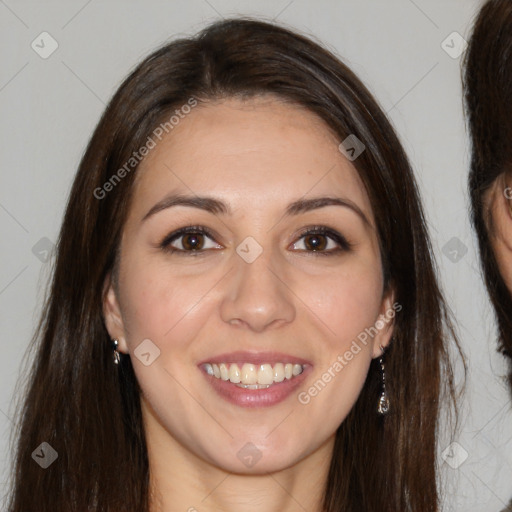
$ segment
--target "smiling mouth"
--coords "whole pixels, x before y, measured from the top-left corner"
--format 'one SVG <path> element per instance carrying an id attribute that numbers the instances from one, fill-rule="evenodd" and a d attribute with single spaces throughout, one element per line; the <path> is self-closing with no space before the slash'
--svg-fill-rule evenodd
<path id="1" fill-rule="evenodd" d="M 236 363 L 206 363 L 202 365 L 205 372 L 209 375 L 221 380 L 230 382 L 240 387 L 247 389 L 264 389 L 286 380 L 290 380 L 299 375 L 304 371 L 305 365 L 288 363 L 276 363 L 273 365 L 268 363 L 257 365 L 246 363 L 240 365 Z"/>

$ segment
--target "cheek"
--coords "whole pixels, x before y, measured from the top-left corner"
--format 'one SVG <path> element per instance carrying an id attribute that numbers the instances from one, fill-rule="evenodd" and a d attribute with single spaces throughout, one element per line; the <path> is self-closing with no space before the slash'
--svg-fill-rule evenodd
<path id="1" fill-rule="evenodd" d="M 215 276 L 204 274 L 194 277 L 186 277 L 177 275 L 166 266 L 144 261 L 143 257 L 139 261 L 127 262 L 122 291 L 123 299 L 123 317 L 128 345 L 131 353 L 143 339 L 149 338 L 161 347 L 172 339 L 173 348 L 178 349 L 192 339 L 200 328 L 209 311 L 208 291 L 213 287 L 216 281 Z"/>
<path id="2" fill-rule="evenodd" d="M 378 263 L 376 265 L 354 268 L 350 271 L 334 273 L 318 281 L 315 286 L 308 285 L 308 290 L 304 290 L 308 297 L 308 304 L 316 315 L 322 320 L 330 334 L 329 339 L 333 348 L 340 349 L 348 342 L 352 341 L 365 329 L 375 324 L 381 309 L 383 283 L 381 273 L 376 271 Z"/>
<path id="3" fill-rule="evenodd" d="M 325 411 L 329 410 L 330 419 L 320 428 L 325 430 L 326 435 L 329 428 L 334 428 L 342 422 L 354 404 L 364 384 L 372 358 L 372 341 L 376 333 L 376 323 L 381 312 L 383 283 L 377 259 L 370 259 L 364 264 L 355 264 L 345 270 L 329 276 L 317 277 L 315 287 L 310 281 L 297 295 L 308 296 L 307 306 L 313 314 L 307 315 L 316 323 L 313 332 L 319 360 L 309 386 L 302 390 L 298 398 L 300 403 L 308 406 L 311 415 L 325 416 Z"/>
<path id="4" fill-rule="evenodd" d="M 313 313 L 323 322 L 325 335 L 318 344 L 323 353 L 321 363 L 316 370 L 316 377 L 320 382 L 317 390 L 311 390 L 313 394 L 319 393 L 324 383 L 328 389 L 316 405 L 320 408 L 332 400 L 337 404 L 338 421 L 342 420 L 355 401 L 365 381 L 372 357 L 373 341 L 376 334 L 376 323 L 381 312 L 383 283 L 378 259 L 370 259 L 362 264 L 355 264 L 345 271 L 331 275 L 310 292 Z"/>

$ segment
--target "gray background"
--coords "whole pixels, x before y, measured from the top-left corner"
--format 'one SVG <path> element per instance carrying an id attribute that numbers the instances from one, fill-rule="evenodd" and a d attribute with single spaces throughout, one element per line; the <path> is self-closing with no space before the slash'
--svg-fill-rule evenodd
<path id="1" fill-rule="evenodd" d="M 475 241 L 469 225 L 466 186 L 468 151 L 460 88 L 460 59 L 449 55 L 447 46 L 457 46 L 453 31 L 467 37 L 470 23 L 480 3 L 475 0 L 302 1 L 298 0 L 260 1 L 213 0 L 126 2 L 83 0 L 45 2 L 0 0 L 0 46 L 3 55 L 0 70 L 1 135 L 0 214 L 2 261 L 0 268 L 0 304 L 2 347 L 0 362 L 0 483 L 6 481 L 10 469 L 8 440 L 12 425 L 13 395 L 26 349 L 38 317 L 50 263 L 42 261 L 49 243 L 56 240 L 68 191 L 81 155 L 105 104 L 128 71 L 145 55 L 169 38 L 195 32 L 218 17 L 239 14 L 261 15 L 281 21 L 316 37 L 345 59 L 375 94 L 396 127 L 414 165 L 424 201 L 446 297 L 458 321 L 460 337 L 469 360 L 470 370 L 462 429 L 456 439 L 442 440 L 440 454 L 453 441 L 458 443 L 450 455 L 440 456 L 446 490 L 445 510 L 471 512 L 498 511 L 512 495 L 512 415 L 504 381 L 505 365 L 495 350 L 493 318 L 479 274 Z M 45 30 L 59 43 L 56 51 L 44 60 L 30 45 Z"/>

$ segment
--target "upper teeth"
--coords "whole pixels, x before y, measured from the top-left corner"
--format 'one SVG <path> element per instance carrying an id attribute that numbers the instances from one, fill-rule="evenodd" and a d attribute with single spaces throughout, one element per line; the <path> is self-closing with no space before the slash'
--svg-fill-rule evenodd
<path id="1" fill-rule="evenodd" d="M 228 380 L 234 384 L 255 385 L 270 385 L 274 383 L 282 382 L 285 378 L 290 379 L 294 376 L 301 374 L 304 368 L 301 364 L 281 363 L 277 363 L 273 366 L 269 364 L 254 365 L 249 363 L 242 364 L 241 370 L 236 363 L 226 363 L 214 364 L 207 363 L 203 365 L 208 374 L 226 381 Z"/>

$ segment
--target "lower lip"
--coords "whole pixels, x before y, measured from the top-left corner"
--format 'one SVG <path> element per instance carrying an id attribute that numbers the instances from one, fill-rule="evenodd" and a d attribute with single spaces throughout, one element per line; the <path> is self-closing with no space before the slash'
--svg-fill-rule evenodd
<path id="1" fill-rule="evenodd" d="M 218 394 L 227 401 L 238 406 L 251 408 L 268 407 L 280 403 L 290 396 L 304 381 L 312 366 L 307 365 L 301 374 L 290 379 L 286 379 L 279 383 L 275 383 L 267 388 L 250 390 L 238 386 L 228 381 L 223 380 L 210 375 L 201 369 L 207 380 Z"/>

